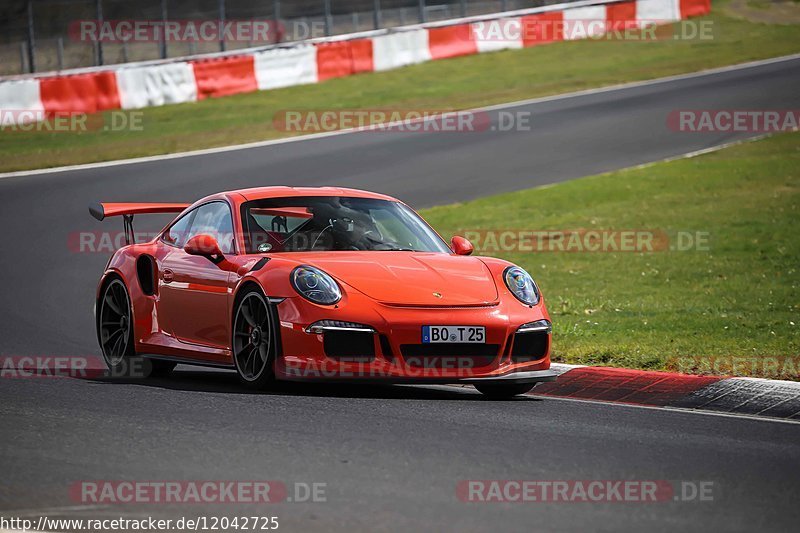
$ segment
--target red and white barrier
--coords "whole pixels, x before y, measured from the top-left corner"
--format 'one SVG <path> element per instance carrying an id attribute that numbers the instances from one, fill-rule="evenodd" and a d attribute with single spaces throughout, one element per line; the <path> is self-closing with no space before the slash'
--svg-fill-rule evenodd
<path id="1" fill-rule="evenodd" d="M 636 3 L 636 18 L 645 21 L 664 22 L 664 23 L 681 20 L 680 5 L 680 0 L 638 0 Z"/>
<path id="2" fill-rule="evenodd" d="M 312 45 L 302 45 L 292 48 L 280 48 L 263 51 L 255 54 L 255 72 L 259 91 L 298 85 L 316 83 L 318 80 L 316 47 Z"/>
<path id="3" fill-rule="evenodd" d="M 475 22 L 471 24 L 472 33 L 472 37 L 476 44 L 478 53 L 483 53 L 497 51 L 507 49 L 518 49 L 523 47 L 521 18 L 516 18 L 502 18 Z M 601 5 L 599 8 L 604 16 L 605 10 Z"/>
<path id="4" fill-rule="evenodd" d="M 684 19 L 692 17 L 701 16 L 710 12 L 711 8 L 711 0 L 680 0 L 680 13 L 681 19 Z"/>
<path id="5" fill-rule="evenodd" d="M 0 83 L 0 109 L 3 113 L 2 125 L 29 123 L 41 120 L 44 110 L 41 98 L 39 80 L 31 79 L 24 79 Z"/>
<path id="6" fill-rule="evenodd" d="M 627 1 L 610 4 L 606 6 L 606 19 L 608 31 L 619 31 L 638 27 L 638 22 L 636 16 L 636 1 Z M 643 2 L 648 0 L 639 0 Z"/>
<path id="7" fill-rule="evenodd" d="M 397 31 L 372 38 L 373 46 L 374 71 L 382 71 L 432 60 L 429 48 L 428 29 L 416 29 L 408 31 Z"/>
<path id="8" fill-rule="evenodd" d="M 563 36 L 565 40 L 575 40 L 595 37 L 603 34 L 606 30 L 606 6 L 601 5 L 576 8 L 564 11 L 564 27 Z"/>
<path id="9" fill-rule="evenodd" d="M 201 100 L 208 97 L 218 97 L 256 91 L 258 87 L 256 78 L 254 56 L 249 54 L 241 56 L 235 56 L 215 57 L 191 61 L 197 86 L 197 99 Z"/>
<path id="10" fill-rule="evenodd" d="M 40 98 L 46 113 L 93 113 L 106 110 L 120 108 L 119 90 L 117 85 L 115 71 L 101 71 L 67 76 L 60 76 L 40 79 Z"/>
<path id="11" fill-rule="evenodd" d="M 523 33 L 523 46 L 526 47 L 534 46 L 563 40 L 563 12 L 559 11 L 552 11 L 539 14 L 530 15 L 522 17 L 522 24 L 525 29 Z"/>
<path id="12" fill-rule="evenodd" d="M 441 59 L 466 55 L 478 54 L 478 48 L 473 36 L 473 29 L 471 24 L 458 24 L 448 26 L 433 28 L 427 30 L 428 36 L 428 47 L 431 59 Z"/>
<path id="13" fill-rule="evenodd" d="M 353 39 L 322 43 L 316 45 L 317 76 L 319 81 L 356 74 L 363 72 L 370 72 L 374 70 L 373 43 L 370 39 Z"/>
<path id="14" fill-rule="evenodd" d="M 193 69 L 189 63 L 180 62 L 160 65 L 126 68 L 122 68 L 116 71 L 117 83 L 120 94 L 121 109 L 136 109 L 145 107 L 197 101 L 197 84 Z"/>
<path id="15" fill-rule="evenodd" d="M 432 60 L 539 45 L 557 41 L 592 37 L 610 31 L 636 27 L 641 23 L 669 22 L 705 14 L 710 11 L 710 0 L 584 0 L 578 2 L 443 22 L 322 39 L 268 49 L 199 56 L 183 61 L 126 64 L 100 69 L 86 69 L 63 73 L 0 81 L 0 112 L 5 111 L 4 120 L 24 122 L 37 113 L 78 112 L 91 113 L 111 109 L 132 109 L 201 100 L 207 98 L 313 83 L 364 72 L 383 71 Z"/>

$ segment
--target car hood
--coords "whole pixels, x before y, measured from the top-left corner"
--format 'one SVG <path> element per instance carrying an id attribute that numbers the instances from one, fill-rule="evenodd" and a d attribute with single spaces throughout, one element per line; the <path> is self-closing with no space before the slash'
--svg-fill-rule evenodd
<path id="1" fill-rule="evenodd" d="M 479 258 L 438 253 L 391 251 L 374 252 L 347 252 L 322 258 L 316 257 L 308 263 L 325 271 L 341 282 L 352 287 L 373 299 L 388 304 L 415 306 L 467 306 L 486 305 L 496 302 L 498 295 L 496 284 L 487 266 Z"/>

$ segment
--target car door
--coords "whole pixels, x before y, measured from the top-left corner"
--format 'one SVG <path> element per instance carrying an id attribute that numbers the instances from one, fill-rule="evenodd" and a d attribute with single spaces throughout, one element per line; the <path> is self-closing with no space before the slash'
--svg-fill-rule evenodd
<path id="1" fill-rule="evenodd" d="M 192 216 L 182 228 L 167 230 L 162 241 L 172 245 L 171 250 L 161 263 L 160 280 L 160 302 L 159 311 L 162 327 L 182 342 L 216 348 L 226 348 L 229 344 L 230 319 L 228 311 L 231 273 L 204 257 L 187 254 L 182 247 L 191 237 L 201 234 L 208 234 L 215 237 L 224 255 L 235 253 L 231 212 L 228 204 L 222 201 L 213 201 L 197 208 L 186 216 Z"/>

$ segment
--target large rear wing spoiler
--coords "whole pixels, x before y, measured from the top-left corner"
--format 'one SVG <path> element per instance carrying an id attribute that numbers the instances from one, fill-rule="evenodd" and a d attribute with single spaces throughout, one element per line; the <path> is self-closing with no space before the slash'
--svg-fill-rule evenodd
<path id="1" fill-rule="evenodd" d="M 126 241 L 128 245 L 134 243 L 134 235 L 132 223 L 135 214 L 180 213 L 192 204 L 185 203 L 93 203 L 89 205 L 89 212 L 94 218 L 100 221 L 104 220 L 106 217 L 123 216 Z"/>

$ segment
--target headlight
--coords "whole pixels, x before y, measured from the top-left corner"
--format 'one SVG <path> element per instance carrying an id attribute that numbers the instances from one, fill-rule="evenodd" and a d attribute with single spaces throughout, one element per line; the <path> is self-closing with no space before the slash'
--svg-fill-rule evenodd
<path id="1" fill-rule="evenodd" d="M 326 273 L 316 268 L 309 266 L 299 266 L 292 271 L 291 278 L 292 285 L 299 294 L 312 302 L 325 305 L 330 305 L 334 304 L 340 300 L 342 295 L 341 290 L 338 285 L 332 277 Z"/>
<path id="2" fill-rule="evenodd" d="M 509 290 L 513 293 L 515 297 L 523 303 L 529 305 L 534 305 L 538 304 L 540 297 L 539 290 L 531 276 L 527 272 L 521 268 L 516 266 L 511 266 L 506 268 L 503 275 L 505 283 Z"/>
<path id="3" fill-rule="evenodd" d="M 544 319 L 536 321 L 527 323 L 522 325 L 517 329 L 517 333 L 522 333 L 543 332 L 548 334 L 552 333 L 552 323 L 548 320 Z"/>

